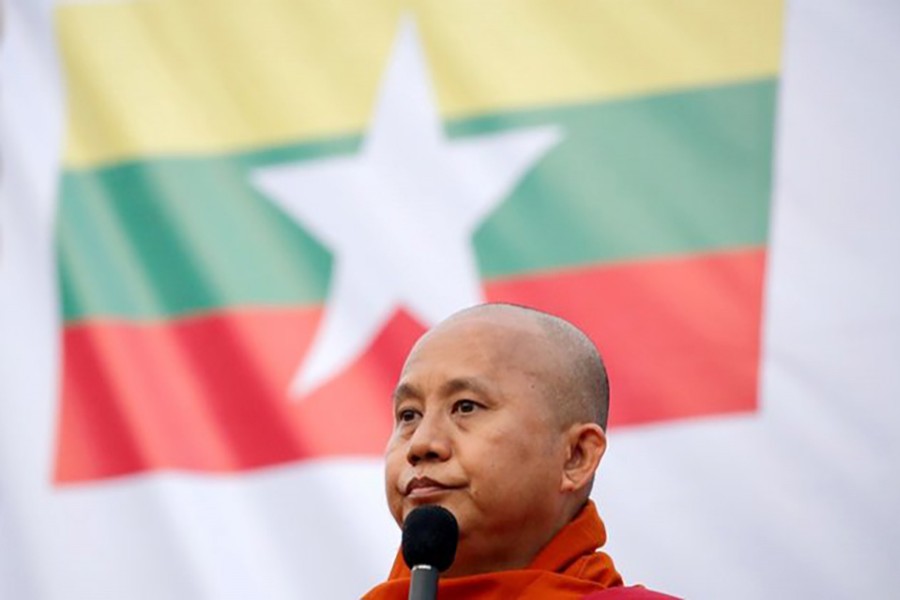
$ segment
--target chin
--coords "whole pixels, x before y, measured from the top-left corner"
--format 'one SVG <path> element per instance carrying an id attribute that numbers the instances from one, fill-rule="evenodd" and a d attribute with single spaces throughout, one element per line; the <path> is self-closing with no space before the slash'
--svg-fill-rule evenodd
<path id="1" fill-rule="evenodd" d="M 404 519 L 413 509 L 423 506 L 440 506 L 448 510 L 459 520 L 459 511 L 455 508 L 456 503 L 453 496 L 456 490 L 447 490 L 438 493 L 432 494 L 422 497 L 405 497 L 402 504 L 403 508 L 403 515 Z"/>
<path id="2" fill-rule="evenodd" d="M 401 522 L 405 520 L 410 513 L 417 508 L 425 506 L 441 506 L 449 511 L 458 519 L 457 514 L 449 503 L 438 500 L 424 500 L 410 501 L 408 500 L 404 502 L 402 510 L 402 517 Z"/>

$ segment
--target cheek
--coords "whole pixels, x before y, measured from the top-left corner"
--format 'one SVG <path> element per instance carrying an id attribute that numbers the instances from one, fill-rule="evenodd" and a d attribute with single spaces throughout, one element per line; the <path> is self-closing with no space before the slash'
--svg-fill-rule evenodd
<path id="1" fill-rule="evenodd" d="M 402 521 L 402 496 L 398 490 L 397 486 L 405 465 L 405 460 L 401 452 L 394 449 L 389 449 L 385 457 L 385 478 L 384 476 L 385 490 L 388 506 L 393 517 L 400 524 Z"/>
<path id="2" fill-rule="evenodd" d="M 539 446 L 534 440 L 522 442 L 521 436 L 516 435 L 495 440 L 488 448 L 483 448 L 480 454 L 481 460 L 473 461 L 469 472 L 475 474 L 472 492 L 473 501 L 485 510 L 498 510 L 505 511 L 521 505 L 530 505 L 536 496 L 543 496 L 553 484 L 555 472 L 552 466 L 552 459 L 547 449 Z"/>
<path id="3" fill-rule="evenodd" d="M 486 443 L 470 448 L 463 466 L 469 477 L 471 486 L 470 490 L 473 502 L 484 509 L 496 510 L 497 505 L 502 505 L 518 493 L 519 474 L 524 469 L 523 458 L 519 450 L 511 448 L 506 440 L 501 438 L 485 440 Z"/>

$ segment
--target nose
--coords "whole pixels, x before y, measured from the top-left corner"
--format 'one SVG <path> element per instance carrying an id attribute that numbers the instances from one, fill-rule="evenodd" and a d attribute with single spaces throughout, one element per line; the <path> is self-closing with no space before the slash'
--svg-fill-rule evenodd
<path id="1" fill-rule="evenodd" d="M 407 461 L 414 466 L 423 461 L 441 462 L 448 460 L 451 454 L 451 445 L 445 421 L 440 414 L 426 413 L 418 424 L 409 441 L 407 451 Z"/>

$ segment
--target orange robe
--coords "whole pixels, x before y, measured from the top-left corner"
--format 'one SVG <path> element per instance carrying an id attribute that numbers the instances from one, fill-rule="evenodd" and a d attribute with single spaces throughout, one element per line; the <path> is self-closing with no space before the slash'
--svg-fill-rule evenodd
<path id="1" fill-rule="evenodd" d="M 623 581 L 607 554 L 596 550 L 606 542 L 605 528 L 597 513 L 595 505 L 589 501 L 572 522 L 563 528 L 538 554 L 526 569 L 503 571 L 462 577 L 441 579 L 439 583 L 439 600 L 488 599 L 506 599 L 517 598 L 525 600 L 560 599 L 580 599 L 589 594 L 612 588 L 621 588 Z M 399 552 L 387 581 L 374 588 L 364 596 L 364 600 L 407 600 L 410 580 L 410 572 Z"/>

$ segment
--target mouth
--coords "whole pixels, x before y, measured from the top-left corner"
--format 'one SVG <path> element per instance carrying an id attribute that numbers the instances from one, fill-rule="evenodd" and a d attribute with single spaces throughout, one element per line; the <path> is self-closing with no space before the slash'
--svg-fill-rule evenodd
<path id="1" fill-rule="evenodd" d="M 405 497 L 412 499 L 424 499 L 442 494 L 458 488 L 458 486 L 453 486 L 447 485 L 427 477 L 415 477 L 407 485 L 405 489 Z"/>

